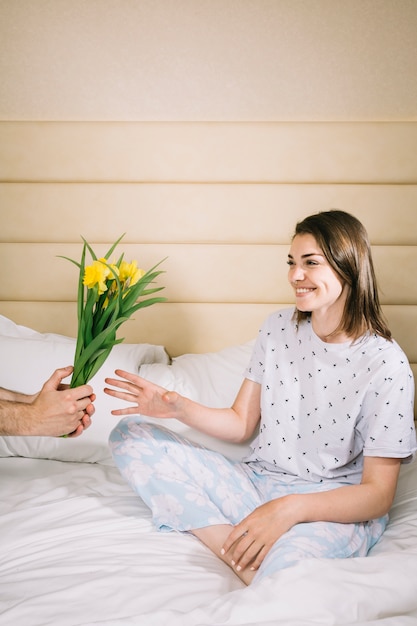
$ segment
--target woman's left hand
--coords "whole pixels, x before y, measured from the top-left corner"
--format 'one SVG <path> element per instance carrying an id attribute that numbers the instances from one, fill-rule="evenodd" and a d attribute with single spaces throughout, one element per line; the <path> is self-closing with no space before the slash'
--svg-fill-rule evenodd
<path id="1" fill-rule="evenodd" d="M 276 541 L 296 523 L 293 506 L 294 496 L 285 496 L 266 503 L 258 507 L 235 527 L 228 537 L 222 548 L 222 554 L 236 570 L 240 571 L 248 567 L 252 570 L 257 570 L 268 552 Z"/>

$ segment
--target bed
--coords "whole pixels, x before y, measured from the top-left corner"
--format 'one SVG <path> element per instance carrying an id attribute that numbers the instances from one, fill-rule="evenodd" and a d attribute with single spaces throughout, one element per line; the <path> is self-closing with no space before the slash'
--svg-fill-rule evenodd
<path id="1" fill-rule="evenodd" d="M 167 301 L 140 312 L 123 327 L 124 342 L 116 347 L 92 382 L 97 392 L 116 367 L 136 371 L 159 384 L 216 407 L 231 403 L 238 388 L 260 323 L 269 312 L 292 302 L 285 283 L 285 259 L 294 221 L 316 210 L 338 207 L 354 212 L 369 229 L 380 282 L 382 304 L 394 335 L 405 350 L 416 374 L 417 352 L 417 290 L 412 269 L 417 263 L 417 170 L 414 156 L 417 148 L 417 124 L 362 123 L 354 124 L 208 124 L 0 123 L 1 203 L 0 226 L 0 264 L 3 269 L 0 287 L 0 386 L 34 393 L 55 367 L 72 363 L 76 329 L 76 277 L 72 266 L 57 255 L 78 258 L 83 234 L 99 252 L 126 230 L 123 249 L 149 266 L 166 256 L 163 280 Z M 0 437 L 0 535 L 3 539 L 0 561 L 0 625 L 38 626 L 142 625 L 147 626 L 250 626 L 367 625 L 406 626 L 417 623 L 417 463 L 403 465 L 388 529 L 367 558 L 305 561 L 251 587 L 245 587 L 230 570 L 193 537 L 154 531 L 148 509 L 123 481 L 112 460 L 106 440 L 117 419 L 110 413 L 116 401 L 98 392 L 93 425 L 78 439 Z M 220 443 L 174 422 L 169 427 L 234 459 L 244 456 L 246 446 Z M 12 268 L 35 267 L 22 282 Z"/>
<path id="2" fill-rule="evenodd" d="M 180 625 L 239 624 L 371 624 L 379 620 L 393 624 L 417 622 L 417 464 L 404 465 L 388 531 L 367 559 L 305 561 L 252 588 L 245 588 L 232 572 L 195 539 L 174 534 L 160 534 L 153 529 L 148 509 L 122 480 L 109 455 L 106 438 L 116 418 L 110 416 L 113 401 L 100 396 L 97 401 L 97 419 L 81 439 L 69 440 L 4 437 L 0 444 L 1 492 L 1 534 L 2 538 L 0 624 L 22 623 L 26 626 L 108 624 Z M 119 345 L 93 381 L 94 388 L 99 389 L 117 364 L 195 399 L 218 406 L 232 402 L 253 343 L 249 342 L 214 353 L 182 355 L 168 362 L 162 346 Z M 2 346 L 13 354 L 2 367 L 2 379 L 12 386 L 12 373 L 20 362 L 20 375 L 35 387 L 53 366 L 70 361 L 74 345 L 70 338 L 40 334 L 2 318 Z M 219 444 L 177 422 L 169 427 L 196 441 L 218 449 L 234 459 L 244 455 L 245 445 Z"/>

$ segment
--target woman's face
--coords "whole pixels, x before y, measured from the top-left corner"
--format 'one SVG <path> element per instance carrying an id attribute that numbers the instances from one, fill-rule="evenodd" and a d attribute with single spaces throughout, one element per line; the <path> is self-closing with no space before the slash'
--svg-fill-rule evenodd
<path id="1" fill-rule="evenodd" d="M 297 309 L 303 312 L 319 312 L 324 313 L 337 311 L 341 316 L 346 298 L 346 289 L 340 278 L 328 262 L 313 236 L 309 234 L 296 235 L 293 240 L 288 257 L 289 270 L 288 275 L 289 282 L 294 289 Z"/>

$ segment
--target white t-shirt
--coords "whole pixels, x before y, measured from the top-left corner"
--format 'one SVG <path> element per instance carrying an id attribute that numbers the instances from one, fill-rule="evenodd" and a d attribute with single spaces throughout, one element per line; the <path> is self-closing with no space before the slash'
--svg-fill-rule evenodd
<path id="1" fill-rule="evenodd" d="M 298 479 L 317 482 L 333 480 L 350 483 L 360 483 L 364 456 L 390 457 L 410 460 L 417 449 L 413 415 L 414 389 L 413 375 L 406 356 L 397 343 L 389 341 L 375 334 L 369 334 L 354 343 L 333 344 L 324 342 L 314 333 L 310 319 L 297 325 L 293 308 L 277 311 L 268 317 L 260 330 L 245 377 L 261 384 L 261 416 L 259 433 L 245 462 L 255 462 L 259 471 L 280 472 L 288 483 Z"/>

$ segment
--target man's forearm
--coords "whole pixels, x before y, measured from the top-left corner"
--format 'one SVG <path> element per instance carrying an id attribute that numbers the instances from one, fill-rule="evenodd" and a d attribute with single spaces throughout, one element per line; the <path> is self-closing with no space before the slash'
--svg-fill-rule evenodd
<path id="1" fill-rule="evenodd" d="M 23 403 L 29 403 L 33 401 L 33 396 L 18 392 L 13 391 L 6 389 L 0 387 L 0 401 L 16 402 Z"/>
<path id="2" fill-rule="evenodd" d="M 29 435 L 28 421 L 30 423 L 30 417 L 28 413 L 29 407 L 27 402 L 20 402 L 4 399 L 3 393 L 0 398 L 0 436 L 16 436 Z"/>

